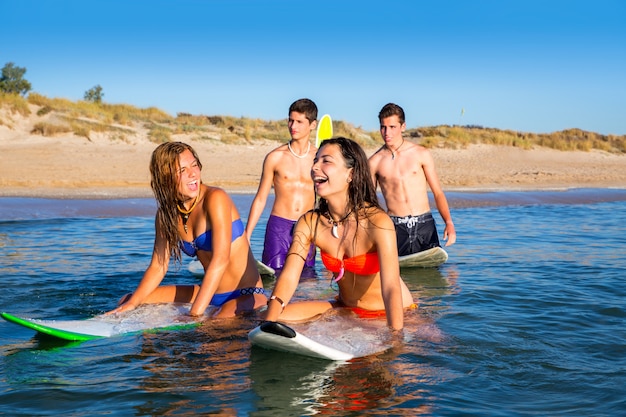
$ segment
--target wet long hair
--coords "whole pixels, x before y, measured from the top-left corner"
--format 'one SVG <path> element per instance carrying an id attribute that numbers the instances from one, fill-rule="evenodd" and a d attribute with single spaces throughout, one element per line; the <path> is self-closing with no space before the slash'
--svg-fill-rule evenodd
<path id="1" fill-rule="evenodd" d="M 176 262 L 182 262 L 182 257 L 179 245 L 180 237 L 178 230 L 178 222 L 179 212 L 177 206 L 182 203 L 178 192 L 179 172 L 180 168 L 179 157 L 185 150 L 189 150 L 197 161 L 198 165 L 201 169 L 202 165 L 196 152 L 191 146 L 181 142 L 168 142 L 160 145 L 153 151 L 150 164 L 151 183 L 151 187 L 155 197 L 157 205 L 157 221 L 161 226 L 161 233 L 166 240 L 170 251 L 170 255 Z"/>
<path id="2" fill-rule="evenodd" d="M 352 174 L 352 180 L 349 184 L 348 189 L 348 210 L 352 211 L 351 216 L 358 220 L 359 215 L 363 213 L 363 209 L 374 207 L 381 208 L 378 199 L 373 181 L 371 175 L 367 156 L 361 146 L 353 140 L 342 137 L 335 137 L 322 142 L 320 149 L 325 146 L 332 145 L 338 146 L 345 161 L 345 167 L 353 169 Z M 326 215 L 328 212 L 328 203 L 324 198 L 320 198 L 317 204 L 316 211 L 321 215 Z"/>

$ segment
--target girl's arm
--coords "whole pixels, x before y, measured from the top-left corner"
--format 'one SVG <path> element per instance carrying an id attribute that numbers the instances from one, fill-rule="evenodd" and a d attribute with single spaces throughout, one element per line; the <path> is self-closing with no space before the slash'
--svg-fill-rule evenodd
<path id="1" fill-rule="evenodd" d="M 232 215 L 233 205 L 232 201 L 225 191 L 219 189 L 215 189 L 207 193 L 203 205 L 207 218 L 207 226 L 210 221 L 212 233 L 212 256 L 209 264 L 205 271 L 204 277 L 198 293 L 191 307 L 190 314 L 195 316 L 204 314 L 204 313 L 216 291 L 224 274 L 229 266 L 232 242 Z"/>
<path id="2" fill-rule="evenodd" d="M 375 225 L 374 229 L 375 231 L 374 236 L 377 249 L 380 266 L 381 291 L 386 313 L 388 325 L 395 330 L 399 330 L 403 328 L 403 322 L 404 316 L 401 283 L 395 229 L 393 223 L 387 214 L 381 211 L 374 218 Z"/>
<path id="3" fill-rule="evenodd" d="M 162 231 L 159 220 L 155 218 L 155 239 L 151 261 L 135 291 L 119 306 L 106 314 L 118 313 L 132 310 L 138 306 L 159 286 L 166 274 L 168 269 L 170 255 L 169 250 L 169 246 L 162 233 Z"/>
<path id="4" fill-rule="evenodd" d="M 312 224 L 313 214 L 309 212 L 302 215 L 294 227 L 293 240 L 286 258 L 284 266 L 279 276 L 276 281 L 272 295 L 268 301 L 268 309 L 266 315 L 266 320 L 271 321 L 276 321 L 286 306 L 290 301 L 296 289 L 299 282 L 312 239 Z"/>

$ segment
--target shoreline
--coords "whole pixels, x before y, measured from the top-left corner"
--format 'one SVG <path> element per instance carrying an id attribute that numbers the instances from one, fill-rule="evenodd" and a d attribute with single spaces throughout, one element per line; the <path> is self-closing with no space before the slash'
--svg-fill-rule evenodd
<path id="1" fill-rule="evenodd" d="M 123 197 L 99 199 L 95 198 L 64 198 L 27 196 L 15 197 L 0 196 L 0 221 L 17 221 L 59 218 L 102 217 L 131 217 L 154 216 L 156 205 L 154 197 Z M 574 188 L 565 190 L 543 190 L 451 191 L 446 194 L 451 210 L 482 207 L 543 205 L 548 204 L 590 204 L 608 202 L 626 201 L 626 188 Z M 247 193 L 232 193 L 233 199 L 241 204 L 240 215 L 246 217 L 247 213 L 241 212 L 252 203 L 255 194 Z M 436 208 L 430 194 L 431 206 L 435 212 Z M 271 205 L 271 199 L 266 207 L 267 211 Z"/>
<path id="2" fill-rule="evenodd" d="M 99 201 L 108 200 L 155 199 L 150 188 L 135 189 L 131 187 L 124 188 L 108 188 L 104 189 L 88 188 L 60 188 L 49 190 L 23 188 L 7 189 L 0 189 L 0 200 L 15 199 L 71 200 Z M 574 186 L 515 187 L 458 187 L 444 188 L 446 196 L 454 194 L 482 195 L 489 194 L 514 194 L 553 193 L 576 192 L 582 190 L 595 190 L 599 192 L 606 191 L 606 192 L 626 190 L 626 186 L 603 185 L 582 187 Z M 231 195 L 246 195 L 255 196 L 256 188 L 236 186 L 232 188 L 219 187 L 224 189 Z M 383 196 L 378 189 L 379 198 Z M 269 197 L 274 198 L 272 190 Z"/>

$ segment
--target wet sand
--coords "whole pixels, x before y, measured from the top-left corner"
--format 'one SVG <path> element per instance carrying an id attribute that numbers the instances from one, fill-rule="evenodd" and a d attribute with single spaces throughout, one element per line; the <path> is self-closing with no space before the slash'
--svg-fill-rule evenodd
<path id="1" fill-rule="evenodd" d="M 154 216 L 156 206 L 153 198 L 130 198 L 84 199 L 21 197 L 0 197 L 0 221 L 7 221 L 41 219 L 77 217 L 115 217 L 138 216 Z M 626 201 L 626 189 L 595 188 L 591 189 L 546 190 L 534 191 L 452 191 L 447 193 L 447 197 L 452 210 L 460 208 L 513 205 L 558 204 L 586 204 L 616 201 Z M 242 212 L 246 210 L 252 201 L 253 195 L 248 193 L 243 194 L 233 193 L 233 198 Z M 248 216 L 246 211 L 242 216 Z M 430 206 L 435 207 L 432 201 Z M 272 206 L 270 201 L 267 206 Z"/>

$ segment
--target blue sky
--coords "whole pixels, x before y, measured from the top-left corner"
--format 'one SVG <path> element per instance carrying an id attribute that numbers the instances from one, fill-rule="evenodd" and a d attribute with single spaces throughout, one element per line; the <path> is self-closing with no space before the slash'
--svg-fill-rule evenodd
<path id="1" fill-rule="evenodd" d="M 27 69 L 25 78 L 31 82 L 34 91 L 47 96 L 78 100 L 95 84 L 103 87 L 104 101 L 146 107 L 155 106 L 171 114 L 182 113 L 241 116 L 273 120 L 286 118 L 289 104 L 302 96 L 315 100 L 321 112 L 370 130 L 378 129 L 377 113 L 386 102 L 395 102 L 405 108 L 408 128 L 444 124 L 467 124 L 538 133 L 547 133 L 574 127 L 606 134 L 626 134 L 626 1 L 587 1 L 569 0 L 361 1 L 183 0 L 86 0 L 68 1 L 0 0 L 3 21 L 0 27 L 0 66 L 10 62 Z"/>

